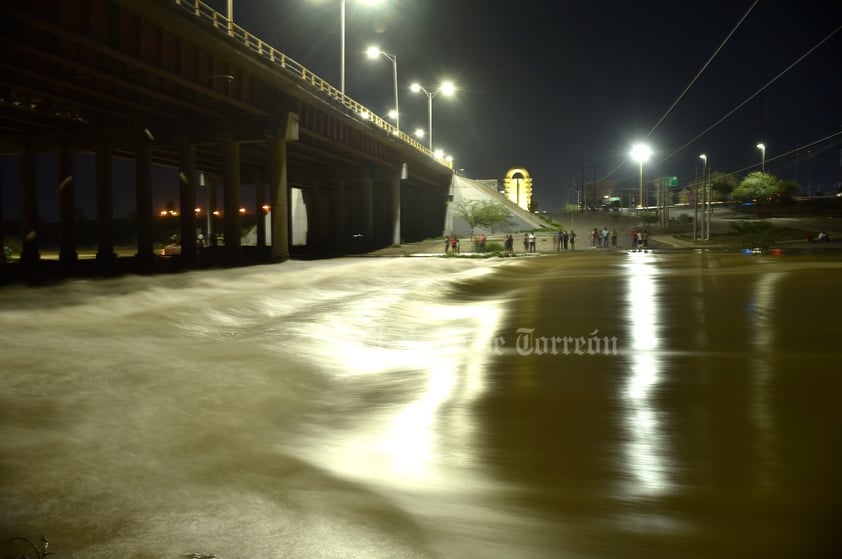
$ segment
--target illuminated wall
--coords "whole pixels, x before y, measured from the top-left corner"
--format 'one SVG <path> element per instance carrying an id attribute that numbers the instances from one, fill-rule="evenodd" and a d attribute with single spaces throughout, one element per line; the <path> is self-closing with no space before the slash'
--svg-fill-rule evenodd
<path id="1" fill-rule="evenodd" d="M 507 173 L 503 181 L 506 197 L 523 209 L 529 211 L 532 195 L 532 186 L 533 180 L 526 169 L 522 168 L 512 168 Z"/>

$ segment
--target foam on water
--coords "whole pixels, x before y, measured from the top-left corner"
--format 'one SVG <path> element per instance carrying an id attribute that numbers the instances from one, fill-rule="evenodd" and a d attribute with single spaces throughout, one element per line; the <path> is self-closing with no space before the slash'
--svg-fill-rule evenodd
<path id="1" fill-rule="evenodd" d="M 397 496 L 385 497 L 377 487 L 406 488 L 417 504 L 418 491 L 451 491 L 485 483 L 469 463 L 470 453 L 452 453 L 459 443 L 439 441 L 443 421 L 449 422 L 446 432 L 472 446 L 468 404 L 482 392 L 482 351 L 464 351 L 478 344 L 500 318 L 501 308 L 492 302 L 453 301 L 453 285 L 489 274 L 495 265 L 461 261 L 396 259 L 391 261 L 341 260 L 166 276 L 71 282 L 38 289 L 13 287 L 0 291 L 0 319 L 3 392 L 0 401 L 3 486 L 0 495 L 2 536 L 46 533 L 63 557 L 176 557 L 188 552 L 212 552 L 224 557 L 421 557 L 435 555 L 422 530 Z"/>

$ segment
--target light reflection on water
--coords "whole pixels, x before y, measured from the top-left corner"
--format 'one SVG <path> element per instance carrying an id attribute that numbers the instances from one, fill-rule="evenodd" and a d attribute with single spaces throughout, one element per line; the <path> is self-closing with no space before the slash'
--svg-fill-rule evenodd
<path id="1" fill-rule="evenodd" d="M 312 331 L 307 336 L 310 346 L 301 349 L 343 378 L 343 382 L 364 386 L 382 383 L 384 378 L 413 379 L 413 391 L 385 404 L 356 429 L 337 433 L 337 440 L 319 440 L 318 453 L 336 456 L 327 462 L 330 468 L 345 476 L 371 479 L 375 470 L 377 483 L 440 487 L 464 483 L 448 465 L 470 465 L 471 454 L 458 450 L 474 448 L 477 444 L 473 437 L 476 423 L 470 408 L 485 390 L 484 366 L 489 358 L 488 332 L 496 331 L 502 311 L 498 302 L 492 301 L 453 305 L 427 301 L 406 303 L 405 297 L 398 297 L 383 306 L 396 319 L 380 325 L 363 338 L 356 336 L 356 332 L 366 331 L 356 310 L 358 306 L 366 309 L 361 320 L 368 323 L 373 306 L 360 299 L 343 315 L 334 311 L 331 319 L 339 327 L 329 330 Z M 381 292 L 374 296 L 380 304 L 389 297 Z M 369 408 L 354 411 L 369 413 Z"/>
<path id="2" fill-rule="evenodd" d="M 785 272 L 769 272 L 757 278 L 753 297 L 750 301 L 748 311 L 752 326 L 752 336 L 751 343 L 754 348 L 750 365 L 751 369 L 751 403 L 749 411 L 756 433 L 754 445 L 758 460 L 756 485 L 762 490 L 769 491 L 773 485 L 773 470 L 775 466 L 774 450 L 774 426 L 770 400 L 774 373 L 769 350 L 775 347 L 775 305 L 778 298 L 777 286 L 785 276 Z"/>
<path id="3" fill-rule="evenodd" d="M 627 465 L 625 469 L 633 478 L 626 489 L 628 493 L 655 496 L 669 492 L 673 489 L 668 473 L 674 469 L 667 454 L 668 445 L 661 427 L 660 413 L 654 400 L 664 369 L 662 361 L 664 349 L 661 345 L 662 334 L 660 330 L 661 318 L 659 282 L 657 264 L 652 254 L 639 252 L 631 254 L 626 269 L 627 321 L 630 338 L 631 369 L 624 391 L 628 410 L 624 416 L 630 440 L 625 445 Z"/>

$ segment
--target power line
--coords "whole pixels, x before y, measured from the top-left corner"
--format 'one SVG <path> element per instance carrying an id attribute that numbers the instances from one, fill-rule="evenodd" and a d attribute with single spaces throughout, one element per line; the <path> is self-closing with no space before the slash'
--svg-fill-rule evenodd
<path id="1" fill-rule="evenodd" d="M 710 131 L 721 123 L 767 88 L 827 41 L 834 35 L 842 29 L 841 25 L 833 31 L 786 68 L 737 106 L 717 121 L 695 137 L 661 160 L 658 164 L 662 164 Z"/>
<path id="2" fill-rule="evenodd" d="M 646 137 L 650 137 L 651 135 L 676 106 L 714 59 L 760 0 L 755 0 L 745 13 L 731 30 L 726 37 L 705 63 L 702 67 L 669 108 L 648 133 Z"/>
<path id="3" fill-rule="evenodd" d="M 765 160 L 767 164 L 769 163 L 788 156 L 828 140 L 837 136 L 842 135 L 842 131 L 838 131 L 825 137 L 806 144 L 795 148 L 789 151 Z M 730 172 L 734 174 L 744 172 L 757 166 L 756 163 L 734 171 Z"/>

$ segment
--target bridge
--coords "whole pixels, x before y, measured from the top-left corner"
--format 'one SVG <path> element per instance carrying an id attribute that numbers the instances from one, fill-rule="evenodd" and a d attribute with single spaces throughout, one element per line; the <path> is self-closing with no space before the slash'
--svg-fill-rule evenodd
<path id="1" fill-rule="evenodd" d="M 291 193 L 295 191 L 307 206 L 307 247 L 342 254 L 356 236 L 372 247 L 442 235 L 453 176 L 451 168 L 414 139 L 259 38 L 197 0 L 4 0 L 0 5 L 5 30 L 0 42 L 0 154 L 15 155 L 20 167 L 22 266 L 40 262 L 39 234 L 38 155 L 55 153 L 59 218 L 59 262 L 71 265 L 79 260 L 74 223 L 77 192 L 73 166 L 75 153 L 95 154 L 96 261 L 107 266 L 115 262 L 114 196 L 127 186 L 115 183 L 113 167 L 116 158 L 133 160 L 137 263 L 152 263 L 155 259 L 152 165 L 172 167 L 178 171 L 180 260 L 188 266 L 196 263 L 202 248 L 199 239 L 204 223 L 194 210 L 207 182 L 222 186 L 220 252 L 229 266 L 244 262 L 241 196 L 248 187 L 268 217 L 256 221 L 257 252 L 267 261 L 283 261 L 290 256 Z"/>

